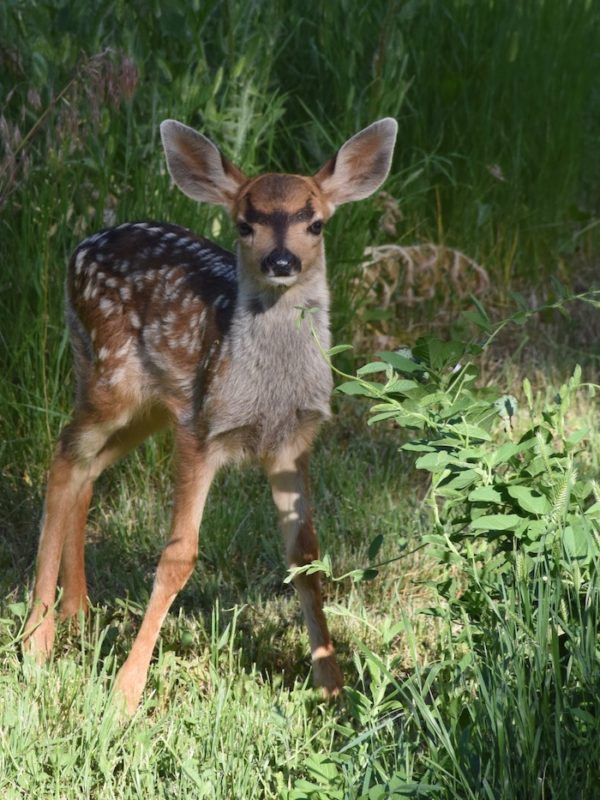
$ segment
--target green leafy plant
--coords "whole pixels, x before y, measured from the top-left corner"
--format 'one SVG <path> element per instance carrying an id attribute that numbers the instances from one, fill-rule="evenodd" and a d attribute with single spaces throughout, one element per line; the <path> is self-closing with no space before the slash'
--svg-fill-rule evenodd
<path id="1" fill-rule="evenodd" d="M 599 553 L 600 521 L 599 489 L 595 481 L 583 475 L 579 462 L 589 432 L 584 426 L 569 432 L 567 416 L 579 391 L 587 391 L 593 396 L 598 386 L 582 382 L 580 366 L 552 399 L 536 409 L 529 379 L 523 379 L 522 392 L 526 402 L 525 413 L 518 413 L 517 399 L 497 388 L 475 386 L 479 374 L 477 360 L 491 344 L 500 330 L 511 322 L 521 324 L 531 315 L 550 308 L 563 307 L 570 297 L 532 311 L 521 310 L 509 318 L 493 326 L 479 302 L 475 312 L 467 312 L 466 319 L 484 333 L 483 341 L 465 340 L 442 341 L 430 335 L 419 339 L 413 349 L 378 353 L 378 359 L 359 368 L 356 377 L 341 384 L 337 390 L 347 395 L 360 395 L 375 401 L 370 410 L 369 424 L 392 423 L 413 434 L 401 449 L 417 453 L 416 467 L 431 474 L 427 501 L 433 516 L 433 531 L 425 540 L 441 549 L 450 561 L 457 546 L 470 555 L 489 558 L 488 569 L 499 570 L 519 556 L 520 570 L 531 571 L 536 561 L 552 551 L 561 563 L 567 560 L 583 569 Z M 598 291 L 577 298 L 598 306 Z"/>

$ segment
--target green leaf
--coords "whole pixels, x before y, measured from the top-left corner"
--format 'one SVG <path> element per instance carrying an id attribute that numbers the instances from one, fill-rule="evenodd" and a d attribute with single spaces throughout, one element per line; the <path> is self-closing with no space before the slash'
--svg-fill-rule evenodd
<path id="1" fill-rule="evenodd" d="M 468 500 L 472 502 L 482 502 L 500 504 L 503 502 L 502 495 L 498 490 L 491 486 L 481 486 L 473 490 L 468 496 Z"/>
<path id="2" fill-rule="evenodd" d="M 27 613 L 28 607 L 27 603 L 23 602 L 17 602 L 13 603 L 9 603 L 7 607 L 10 612 L 19 618 L 24 619 Z"/>
<path id="3" fill-rule="evenodd" d="M 487 431 L 476 425 L 465 422 L 452 425 L 452 430 L 458 434 L 464 436 L 485 441 L 490 441 L 491 437 Z"/>
<path id="4" fill-rule="evenodd" d="M 419 397 L 419 401 L 418 405 L 420 409 L 427 408 L 435 403 L 439 403 L 447 400 L 447 396 L 445 392 L 441 391 L 430 391 L 425 394 Z"/>
<path id="5" fill-rule="evenodd" d="M 369 397 L 379 397 L 382 388 L 381 384 L 372 383 L 365 381 L 348 381 L 338 386 L 336 391 L 349 395 L 357 395 Z"/>
<path id="6" fill-rule="evenodd" d="M 524 532 L 527 536 L 527 538 L 533 541 L 537 540 L 548 531 L 548 521 L 541 519 L 532 520 L 528 523 Z"/>
<path id="7" fill-rule="evenodd" d="M 382 362 L 372 362 L 364 365 L 357 370 L 357 375 L 363 376 L 362 375 L 380 372 L 385 372 L 388 368 L 390 366 Z"/>
<path id="8" fill-rule="evenodd" d="M 408 442 L 402 445 L 400 449 L 408 451 L 425 452 L 436 452 L 437 448 L 430 445 L 424 442 L 414 441 L 416 442 Z"/>
<path id="9" fill-rule="evenodd" d="M 589 432 L 589 428 L 581 428 L 573 432 L 570 436 L 565 439 L 565 445 L 567 449 L 571 449 L 587 436 Z"/>
<path id="10" fill-rule="evenodd" d="M 514 514 L 493 514 L 480 517 L 471 523 L 471 528 L 479 530 L 515 530 L 524 519 Z"/>
<path id="11" fill-rule="evenodd" d="M 465 348 L 463 343 L 455 341 L 443 341 L 432 336 L 427 336 L 419 339 L 416 344 L 413 351 L 416 357 L 423 361 L 434 369 L 440 369 L 449 366 L 454 366 L 460 359 L 463 356 Z"/>
<path id="12" fill-rule="evenodd" d="M 376 353 L 377 357 L 381 358 L 386 363 L 391 365 L 395 369 L 400 372 L 411 373 L 424 371 L 424 366 L 406 357 L 394 352 L 385 351 Z"/>
<path id="13" fill-rule="evenodd" d="M 552 507 L 547 498 L 542 494 L 525 486 L 514 486 L 512 485 L 508 487 L 508 494 L 517 501 L 518 505 L 525 511 L 539 515 L 544 515 L 550 513 Z"/>
<path id="14" fill-rule="evenodd" d="M 473 484 L 480 476 L 476 470 L 470 469 L 465 469 L 458 472 L 451 473 L 435 486 L 435 494 L 444 497 L 461 497 L 461 503 L 464 498 L 464 490 Z"/>
<path id="15" fill-rule="evenodd" d="M 585 515 L 593 519 L 600 518 L 600 502 L 596 502 L 585 510 Z"/>
<path id="16" fill-rule="evenodd" d="M 412 380 L 406 379 L 393 379 L 384 386 L 383 389 L 386 393 L 404 393 L 412 389 L 419 388 L 419 384 Z"/>
<path id="17" fill-rule="evenodd" d="M 382 421 L 394 418 L 398 415 L 398 409 L 394 409 L 396 410 L 383 412 L 376 414 L 368 419 L 368 425 L 370 425 Z"/>
<path id="18" fill-rule="evenodd" d="M 568 556 L 573 559 L 587 561 L 591 554 L 590 549 L 595 550 L 593 540 L 591 537 L 586 523 L 584 519 L 580 517 L 572 517 L 569 524 L 564 530 L 562 538 L 565 551 Z"/>
<path id="19" fill-rule="evenodd" d="M 388 402 L 374 404 L 370 409 L 370 413 L 380 412 L 387 411 L 394 411 L 397 413 L 402 413 L 403 407 L 400 403 L 391 400 Z"/>
<path id="20" fill-rule="evenodd" d="M 341 344 L 333 347 L 327 350 L 326 353 L 330 358 L 340 353 L 353 349 L 352 345 L 345 344 Z"/>
<path id="21" fill-rule="evenodd" d="M 492 468 L 501 464 L 504 464 L 516 455 L 524 452 L 535 447 L 536 442 L 535 437 L 527 440 L 523 441 L 518 444 L 508 442 L 500 446 L 490 457 L 488 463 Z"/>
<path id="22" fill-rule="evenodd" d="M 383 543 L 384 539 L 384 534 L 378 534 L 371 542 L 369 546 L 368 553 L 368 557 L 370 561 L 373 561 L 379 552 Z"/>
<path id="23" fill-rule="evenodd" d="M 365 569 L 358 569 L 353 571 L 351 575 L 353 581 L 358 582 L 364 582 L 372 580 L 378 576 L 379 570 L 372 568 L 367 568 Z"/>
<path id="24" fill-rule="evenodd" d="M 447 465 L 449 461 L 449 455 L 445 452 L 438 451 L 433 453 L 429 453 L 417 459 L 416 464 L 417 468 L 433 472 L 442 471 Z"/>
<path id="25" fill-rule="evenodd" d="M 511 320 L 518 325 L 524 325 L 532 314 L 523 311 L 519 311 L 511 316 Z"/>
<path id="26" fill-rule="evenodd" d="M 487 332 L 491 331 L 491 326 L 488 320 L 485 319 L 482 315 L 475 311 L 466 310 L 462 312 L 461 317 L 471 323 L 474 324 L 482 329 Z"/>
<path id="27" fill-rule="evenodd" d="M 451 463 L 452 463 L 458 466 L 463 466 L 468 465 L 469 467 L 474 465 L 467 463 L 474 460 L 477 461 L 483 459 L 484 449 L 479 447 L 465 447 L 457 450 L 451 455 Z"/>
<path id="28" fill-rule="evenodd" d="M 499 447 L 494 453 L 492 453 L 489 459 L 490 468 L 505 463 L 515 456 L 519 451 L 518 445 L 511 442 L 507 442 Z"/>

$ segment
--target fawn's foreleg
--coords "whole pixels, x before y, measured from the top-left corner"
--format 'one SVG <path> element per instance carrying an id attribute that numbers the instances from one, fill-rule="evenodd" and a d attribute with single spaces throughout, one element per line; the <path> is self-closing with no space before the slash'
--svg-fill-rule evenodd
<path id="1" fill-rule="evenodd" d="M 308 451 L 298 453 L 287 451 L 279 454 L 267 467 L 273 498 L 278 511 L 280 524 L 283 535 L 288 566 L 293 567 L 306 565 L 319 557 L 319 548 L 313 525 L 309 502 Z M 326 696 L 332 697 L 338 694 L 343 684 L 343 678 L 337 662 L 324 614 L 318 573 L 310 575 L 305 573 L 295 577 L 293 583 L 298 593 L 309 636 L 315 685 L 322 688 Z"/>
<path id="2" fill-rule="evenodd" d="M 152 655 L 163 622 L 174 599 L 190 577 L 197 559 L 198 547 L 198 534 L 206 498 L 216 470 L 216 462 L 198 444 L 192 435 L 179 432 L 177 439 L 177 469 L 174 508 L 170 536 L 160 558 L 149 603 L 140 629 L 127 659 L 117 675 L 116 690 L 123 700 L 127 713 L 133 714 L 138 706 L 146 681 Z"/>

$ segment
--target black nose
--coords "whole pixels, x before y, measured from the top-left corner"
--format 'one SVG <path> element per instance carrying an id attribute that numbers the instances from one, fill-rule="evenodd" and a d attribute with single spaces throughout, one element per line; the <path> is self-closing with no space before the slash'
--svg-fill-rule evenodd
<path id="1" fill-rule="evenodd" d="M 299 273 L 301 268 L 301 263 L 299 258 L 289 250 L 285 249 L 275 249 L 264 258 L 261 263 L 261 268 L 264 273 L 277 277 L 287 277 Z"/>

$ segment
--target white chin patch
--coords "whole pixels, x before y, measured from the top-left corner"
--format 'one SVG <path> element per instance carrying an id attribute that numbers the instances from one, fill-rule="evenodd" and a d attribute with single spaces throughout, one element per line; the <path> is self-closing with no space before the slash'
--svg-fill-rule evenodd
<path id="1" fill-rule="evenodd" d="M 298 275 L 293 275 L 291 276 L 265 276 L 265 281 L 271 285 L 280 286 L 290 286 L 294 284 L 298 279 Z"/>

